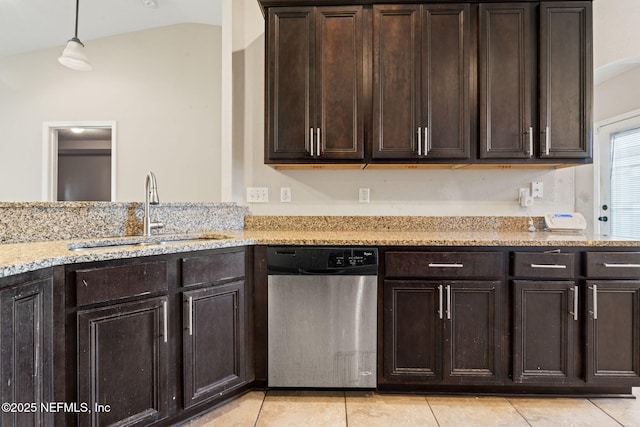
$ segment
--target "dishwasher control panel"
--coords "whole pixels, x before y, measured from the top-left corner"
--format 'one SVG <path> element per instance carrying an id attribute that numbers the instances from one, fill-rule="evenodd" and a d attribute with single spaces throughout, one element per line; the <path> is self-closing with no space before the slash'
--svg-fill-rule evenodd
<path id="1" fill-rule="evenodd" d="M 377 252 L 370 249 L 340 249 L 330 253 L 328 257 L 327 268 L 340 268 L 349 266 L 353 267 L 358 266 L 364 266 L 377 265 Z"/>
<path id="2" fill-rule="evenodd" d="M 269 275 L 295 274 L 310 275 L 324 274 L 345 275 L 376 275 L 378 268 L 378 248 L 342 247 L 317 247 L 275 246 L 268 248 L 267 263 Z"/>

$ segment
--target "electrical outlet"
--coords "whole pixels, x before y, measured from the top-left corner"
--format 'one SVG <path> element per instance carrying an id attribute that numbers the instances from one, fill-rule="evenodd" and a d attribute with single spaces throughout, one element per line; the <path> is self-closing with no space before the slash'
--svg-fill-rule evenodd
<path id="1" fill-rule="evenodd" d="M 533 197 L 532 197 L 529 189 L 527 188 L 520 188 L 519 191 L 519 203 L 521 207 L 528 207 L 533 206 Z"/>
<path id="2" fill-rule="evenodd" d="M 359 188 L 359 202 L 362 203 L 369 203 L 370 201 L 370 189 L 368 188 Z"/>
<path id="3" fill-rule="evenodd" d="M 543 182 L 531 182 L 531 197 L 536 198 L 542 198 L 543 196 Z"/>
<path id="4" fill-rule="evenodd" d="M 247 203 L 268 203 L 269 200 L 268 189 L 267 187 L 247 187 Z"/>
<path id="5" fill-rule="evenodd" d="M 280 202 L 285 203 L 290 203 L 292 198 L 291 192 L 291 188 L 287 187 L 281 187 L 280 190 Z"/>

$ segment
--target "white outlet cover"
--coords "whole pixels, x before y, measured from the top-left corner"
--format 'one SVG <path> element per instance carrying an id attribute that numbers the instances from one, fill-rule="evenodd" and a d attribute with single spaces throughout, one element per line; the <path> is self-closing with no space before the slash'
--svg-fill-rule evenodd
<path id="1" fill-rule="evenodd" d="M 292 198 L 291 192 L 291 188 L 289 187 L 281 187 L 280 190 L 280 201 L 283 203 L 290 203 Z"/>
<path id="2" fill-rule="evenodd" d="M 370 201 L 370 189 L 368 188 L 359 188 L 359 202 L 362 203 L 369 203 Z"/>

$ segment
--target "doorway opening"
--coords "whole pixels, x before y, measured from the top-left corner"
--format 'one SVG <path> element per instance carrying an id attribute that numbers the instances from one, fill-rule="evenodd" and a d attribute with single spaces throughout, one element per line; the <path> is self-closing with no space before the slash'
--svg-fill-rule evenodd
<path id="1" fill-rule="evenodd" d="M 43 125 L 44 141 L 44 160 L 43 201 L 115 201 L 116 196 L 115 191 L 116 176 L 115 171 L 115 122 L 48 122 Z"/>

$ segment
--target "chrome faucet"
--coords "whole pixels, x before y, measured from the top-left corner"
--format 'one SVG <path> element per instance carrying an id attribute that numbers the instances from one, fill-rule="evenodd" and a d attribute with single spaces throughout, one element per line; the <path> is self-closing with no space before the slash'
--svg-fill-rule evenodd
<path id="1" fill-rule="evenodd" d="M 145 186 L 145 200 L 143 220 L 143 236 L 147 237 L 151 235 L 151 230 L 157 228 L 163 228 L 164 224 L 161 222 L 152 222 L 150 218 L 150 205 L 159 205 L 159 199 L 157 189 L 157 184 L 155 176 L 153 172 L 149 172 L 146 177 Z"/>

